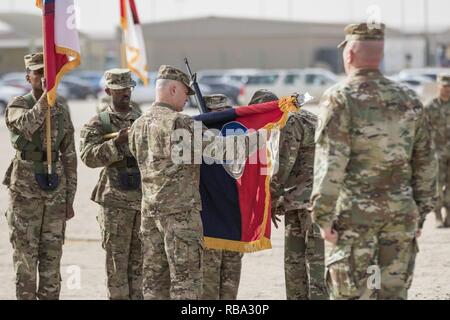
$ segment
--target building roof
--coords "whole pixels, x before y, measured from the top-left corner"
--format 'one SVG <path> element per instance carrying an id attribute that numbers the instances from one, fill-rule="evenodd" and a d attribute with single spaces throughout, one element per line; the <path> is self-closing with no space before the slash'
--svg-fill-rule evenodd
<path id="1" fill-rule="evenodd" d="M 345 24 L 336 24 L 309 22 L 300 22 L 294 21 L 227 17 L 209 16 L 205 17 L 157 22 L 143 24 L 143 28 L 145 33 L 148 38 L 188 38 L 211 37 L 231 37 L 235 38 L 256 37 L 297 36 L 336 37 L 343 37 Z M 403 33 L 394 29 L 389 28 L 386 33 L 391 36 L 401 36 Z"/>
<path id="2" fill-rule="evenodd" d="M 0 13 L 0 21 L 5 24 L 9 26 L 8 30 L 0 34 L 7 35 L 11 38 L 13 36 L 18 38 L 42 37 L 42 19 L 40 15 L 29 14 L 25 13 Z"/>
<path id="3" fill-rule="evenodd" d="M 31 39 L 42 39 L 42 19 L 41 15 L 25 13 L 0 13 L 0 22 L 8 27 L 6 28 L 0 29 L 0 40 L 16 41 L 20 40 Z M 80 33 L 80 38 L 86 37 L 86 34 Z"/>

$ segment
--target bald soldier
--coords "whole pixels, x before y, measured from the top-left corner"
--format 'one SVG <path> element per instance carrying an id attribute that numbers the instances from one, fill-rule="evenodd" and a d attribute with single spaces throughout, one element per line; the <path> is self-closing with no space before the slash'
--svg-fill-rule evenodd
<path id="1" fill-rule="evenodd" d="M 242 261 L 243 253 L 235 252 L 225 250 L 205 249 L 204 252 L 203 277 L 203 292 L 202 299 L 207 300 L 236 300 L 238 292 L 239 285 L 242 266 Z M 225 95 L 219 94 L 204 96 L 206 106 L 210 112 L 220 112 L 233 107 L 228 104 L 228 99 Z"/>
<path id="2" fill-rule="evenodd" d="M 450 74 L 440 74 L 437 80 L 439 88 L 439 96 L 431 101 L 426 107 L 426 112 L 429 126 L 432 138 L 438 165 L 438 177 L 437 181 L 438 195 L 438 200 L 434 210 L 436 217 L 436 228 L 450 228 Z M 443 220 L 442 209 L 445 213 L 445 217 Z"/>
<path id="3" fill-rule="evenodd" d="M 102 168 L 99 179 L 90 199 L 99 204 L 101 208 L 98 219 L 102 232 L 102 246 L 106 253 L 106 265 L 108 298 L 115 300 L 137 300 L 142 299 L 142 255 L 139 234 L 141 216 L 140 212 L 142 195 L 141 190 L 139 169 L 135 159 L 130 152 L 128 145 L 128 130 L 133 123 L 141 114 L 138 109 L 132 107 L 130 102 L 132 90 L 136 84 L 132 79 L 130 69 L 113 69 L 105 72 L 106 86 L 105 90 L 111 101 L 108 107 L 90 120 L 81 130 L 81 159 L 89 168 Z M 115 137 L 111 138 L 105 137 L 112 133 L 117 133 Z"/>
<path id="4" fill-rule="evenodd" d="M 316 146 L 312 200 L 313 220 L 319 224 L 322 237 L 328 242 L 326 249 L 326 283 L 332 299 L 406 299 L 411 284 L 417 247 L 417 239 L 421 234 L 426 215 L 434 208 L 436 165 L 422 105 L 415 92 L 384 77 L 379 69 L 384 49 L 384 25 L 370 25 L 363 23 L 350 25 L 345 28 L 346 40 L 338 47 L 343 48 L 343 57 L 347 78 L 328 90 L 321 101 L 322 114 L 319 119 L 319 128 L 316 133 Z"/>
<path id="5" fill-rule="evenodd" d="M 51 109 L 51 124 L 52 168 L 53 176 L 49 177 L 47 173 L 46 130 L 46 115 L 48 107 L 47 94 L 44 81 L 44 62 L 42 53 L 25 55 L 26 79 L 32 88 L 31 92 L 23 96 L 13 98 L 7 106 L 5 117 L 6 125 L 11 135 L 11 141 L 16 153 L 3 182 L 9 189 L 10 200 L 6 214 L 10 231 L 10 240 L 13 247 L 13 260 L 15 272 L 16 294 L 17 299 L 35 300 L 58 299 L 61 287 L 60 263 L 65 232 L 66 222 L 74 216 L 73 204 L 77 185 L 77 160 L 74 141 L 74 129 L 67 104 L 58 97 L 55 104 Z"/>
<path id="6" fill-rule="evenodd" d="M 143 267 L 144 278 L 143 285 L 144 299 L 202 299 L 203 267 L 203 227 L 200 215 L 201 205 L 199 189 L 200 168 L 202 152 L 206 146 L 223 148 L 227 142 L 235 141 L 235 137 L 216 137 L 200 123 L 181 113 L 189 95 L 195 94 L 189 84 L 189 78 L 184 72 L 171 66 L 163 65 L 159 69 L 156 87 L 156 100 L 147 112 L 134 123 L 130 131 L 130 150 L 135 157 L 141 170 L 143 195 L 141 232 L 144 256 Z M 249 154 L 257 150 L 259 140 L 245 136 L 245 150 L 250 150 Z M 206 138 L 202 141 L 196 139 L 202 136 Z M 223 154 L 228 159 L 230 155 Z M 263 134 L 262 139 L 267 139 Z M 183 159 L 179 158 L 181 153 Z"/>
<path id="7" fill-rule="evenodd" d="M 324 282 L 324 242 L 321 237 L 317 226 L 313 226 L 310 213 L 308 210 L 313 180 L 314 149 L 315 151 L 314 136 L 318 117 L 302 108 L 300 112 L 290 114 L 285 127 L 281 129 L 279 145 L 279 157 L 278 170 L 272 181 L 273 210 L 272 219 L 277 228 L 278 215 L 284 215 L 285 225 L 284 261 L 286 292 L 287 300 L 319 300 L 328 298 Z M 258 90 L 251 99 L 250 105 L 278 100 L 278 97 L 268 90 Z"/>

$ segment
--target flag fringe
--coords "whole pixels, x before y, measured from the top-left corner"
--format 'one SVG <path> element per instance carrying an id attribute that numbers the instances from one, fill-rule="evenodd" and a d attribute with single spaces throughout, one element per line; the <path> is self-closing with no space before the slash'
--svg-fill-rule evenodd
<path id="1" fill-rule="evenodd" d="M 217 238 L 204 237 L 205 246 L 210 249 L 225 250 L 244 253 L 249 253 L 273 248 L 272 247 L 271 240 L 265 236 L 267 224 L 269 220 L 270 194 L 270 186 L 271 176 L 267 175 L 265 179 L 265 202 L 263 220 L 261 227 L 260 239 L 252 242 L 235 241 Z M 296 105 L 294 97 L 284 97 L 279 100 L 278 105 L 283 114 L 277 122 L 269 123 L 261 129 L 271 130 L 283 128 L 286 124 L 289 116 L 289 112 L 295 112 L 301 110 Z M 270 155 L 270 151 L 268 147 L 266 147 L 266 159 L 271 159 Z M 270 160 L 267 166 L 269 173 L 272 165 Z"/>
<path id="2" fill-rule="evenodd" d="M 250 253 L 273 248 L 272 247 L 271 240 L 263 236 L 261 239 L 251 242 L 247 242 L 230 240 L 215 238 L 208 237 L 204 237 L 204 243 L 207 248 L 219 250 L 225 250 L 243 253 Z"/>
<path id="3" fill-rule="evenodd" d="M 62 54 L 73 57 L 74 59 L 66 63 L 56 75 L 55 84 L 53 88 L 47 93 L 47 97 L 49 105 L 52 106 L 55 104 L 57 95 L 57 88 L 60 81 L 65 74 L 71 71 L 80 65 L 81 59 L 80 54 L 76 51 L 60 46 L 56 46 L 55 49 L 57 54 Z"/>

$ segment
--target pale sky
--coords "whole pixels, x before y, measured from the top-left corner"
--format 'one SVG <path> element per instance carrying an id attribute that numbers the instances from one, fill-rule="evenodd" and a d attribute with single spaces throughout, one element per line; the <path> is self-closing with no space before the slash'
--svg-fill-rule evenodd
<path id="1" fill-rule="evenodd" d="M 146 22 L 215 15 L 216 16 L 241 17 L 288 20 L 326 22 L 355 22 L 366 21 L 371 16 L 380 16 L 382 21 L 391 27 L 412 30 L 423 30 L 425 24 L 424 13 L 425 3 L 428 3 L 428 16 L 430 29 L 450 29 L 450 0 L 444 0 L 287 0 L 136 0 L 139 13 L 142 22 Z M 74 0 L 79 8 L 79 26 L 81 31 L 91 34 L 102 33 L 113 33 L 119 22 L 119 0 Z M 39 10 L 34 6 L 35 0 L 0 0 L 0 12 L 26 12 L 40 14 Z"/>

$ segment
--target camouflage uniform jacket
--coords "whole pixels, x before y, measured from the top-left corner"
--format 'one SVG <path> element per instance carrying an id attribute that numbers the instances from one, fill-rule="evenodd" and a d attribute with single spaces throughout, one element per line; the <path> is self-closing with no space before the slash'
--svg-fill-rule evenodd
<path id="1" fill-rule="evenodd" d="M 427 118 L 434 146 L 436 151 L 439 155 L 443 155 L 450 156 L 450 100 L 444 103 L 441 99 L 437 98 L 431 101 L 426 107 Z"/>
<path id="2" fill-rule="evenodd" d="M 54 199 L 59 198 L 62 202 L 66 201 L 68 205 L 72 205 L 74 201 L 77 185 L 77 159 L 74 138 L 74 129 L 68 106 L 64 100 L 58 97 L 55 105 L 51 109 L 51 139 L 52 146 L 54 146 L 58 135 L 58 116 L 63 112 L 64 126 L 64 136 L 59 146 L 58 155 L 59 161 L 56 162 L 56 172 L 60 179 L 60 183 L 57 189 L 53 191 L 43 191 L 38 185 L 35 179 L 33 161 L 29 160 L 22 160 L 21 155 L 21 151 L 17 150 L 16 155 L 11 164 L 5 176 L 3 183 L 8 186 L 10 190 L 19 193 L 24 197 L 35 198 Z M 35 132 L 39 130 L 42 143 L 42 149 L 45 153 L 46 139 L 46 128 L 45 123 L 47 108 L 47 102 L 46 97 L 42 97 L 38 102 L 34 97 L 35 105 L 30 109 L 26 100 L 21 96 L 12 99 L 8 105 L 5 116 L 6 125 L 10 132 L 23 136 L 27 140 L 31 142 Z M 44 168 L 48 166 L 44 161 Z"/>
<path id="3" fill-rule="evenodd" d="M 207 147 L 222 147 L 226 145 L 220 138 L 214 135 L 218 144 L 214 144 L 209 138 L 202 139 L 202 134 L 208 134 L 207 128 L 197 121 L 188 116 L 175 111 L 173 107 L 167 104 L 157 102 L 152 105 L 148 111 L 134 123 L 130 131 L 129 145 L 131 153 L 135 156 L 141 172 L 143 197 L 142 210 L 153 216 L 158 216 L 187 211 L 194 209 L 201 210 L 201 205 L 199 189 L 200 175 L 200 166 L 202 159 L 202 151 Z M 245 139 L 245 150 L 251 149 L 250 154 L 257 150 L 258 143 L 257 139 Z M 173 161 L 173 156 L 184 154 L 186 150 L 191 151 L 187 158 L 182 161 Z M 184 137 L 179 139 L 180 134 L 190 135 L 190 139 Z M 235 152 L 244 152 L 240 150 Z"/>
<path id="4" fill-rule="evenodd" d="M 100 174 L 99 180 L 92 193 L 91 200 L 102 205 L 119 208 L 128 208 L 136 210 L 141 210 L 141 190 L 121 190 L 119 183 L 119 169 L 111 165 L 132 156 L 127 143 L 117 146 L 114 139 L 106 140 L 102 137 L 108 132 L 105 132 L 99 115 L 95 115 L 88 124 L 84 125 L 81 131 L 80 151 L 82 160 L 88 167 L 93 168 L 104 167 Z M 128 113 L 123 113 L 115 112 L 110 105 L 106 110 L 109 114 L 111 123 L 112 131 L 117 132 L 125 128 L 129 128 L 135 120 L 139 118 L 141 114 L 138 109 L 133 109 Z"/>
<path id="5" fill-rule="evenodd" d="M 283 195 L 284 201 L 283 206 L 285 211 L 304 209 L 308 207 L 309 201 L 311 195 L 313 182 L 313 171 L 315 146 L 314 139 L 317 122 L 317 117 L 313 114 L 305 110 L 299 112 L 290 114 L 287 124 L 280 132 L 279 153 L 279 166 L 278 171 L 273 180 L 272 185 L 275 190 L 275 196 Z"/>
<path id="6" fill-rule="evenodd" d="M 426 214 L 433 209 L 435 202 L 436 165 L 431 146 L 431 140 L 427 127 L 422 104 L 414 92 L 387 79 L 378 70 L 359 70 L 342 82 L 329 89 L 325 94 L 321 103 L 324 112 L 319 121 L 320 125 L 316 133 L 316 147 L 312 201 L 313 219 L 322 227 L 331 226 L 334 213 L 349 212 L 354 223 L 369 225 L 376 215 L 393 213 L 408 216 L 419 222 L 419 228 L 423 225 Z"/>

